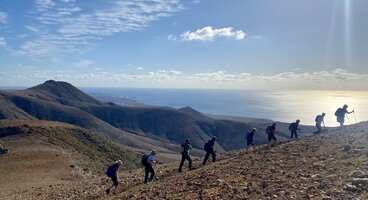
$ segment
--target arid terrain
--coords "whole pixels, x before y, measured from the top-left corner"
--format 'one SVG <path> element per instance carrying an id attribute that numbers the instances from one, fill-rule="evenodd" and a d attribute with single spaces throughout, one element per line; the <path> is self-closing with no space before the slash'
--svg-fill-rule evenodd
<path id="1" fill-rule="evenodd" d="M 43 184 L 36 184 L 31 187 L 20 187 L 3 197 L 7 199 L 301 199 L 339 199 L 343 200 L 354 199 L 368 199 L 368 122 L 358 124 L 331 130 L 315 136 L 306 137 L 299 140 L 283 142 L 272 147 L 260 146 L 254 151 L 248 151 L 244 149 L 219 155 L 219 161 L 202 167 L 199 160 L 195 160 L 196 169 L 189 171 L 185 168 L 184 172 L 178 174 L 177 169 L 178 163 L 162 164 L 155 164 L 158 180 L 147 185 L 143 184 L 143 173 L 142 169 L 131 170 L 123 169 L 119 172 L 120 186 L 108 196 L 103 190 L 111 184 L 107 177 L 101 176 L 79 178 L 61 170 L 54 176 L 52 171 L 48 171 L 42 179 Z M 18 170 L 8 171 L 6 187 L 23 183 L 21 179 L 14 175 L 19 171 L 25 170 L 32 166 L 26 167 L 14 166 Z M 63 158 L 68 158 L 67 154 L 48 152 L 48 155 L 61 155 L 55 161 L 56 163 Z M 8 155 L 1 155 L 0 164 L 4 162 Z M 56 165 L 62 168 L 69 168 L 67 163 Z M 4 187 L 3 181 L 1 181 L 2 192 Z"/>

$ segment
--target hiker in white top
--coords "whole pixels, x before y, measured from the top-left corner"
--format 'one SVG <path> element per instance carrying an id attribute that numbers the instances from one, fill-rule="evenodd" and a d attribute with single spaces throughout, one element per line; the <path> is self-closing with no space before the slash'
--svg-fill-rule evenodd
<path id="1" fill-rule="evenodd" d="M 155 176 L 155 172 L 152 166 L 152 164 L 156 162 L 154 158 L 155 154 L 156 156 L 156 152 L 157 151 L 153 150 L 147 155 L 147 164 L 145 166 L 145 174 L 144 183 L 148 183 L 148 182 L 152 181 Z M 149 179 L 148 180 L 149 173 L 150 175 Z"/>

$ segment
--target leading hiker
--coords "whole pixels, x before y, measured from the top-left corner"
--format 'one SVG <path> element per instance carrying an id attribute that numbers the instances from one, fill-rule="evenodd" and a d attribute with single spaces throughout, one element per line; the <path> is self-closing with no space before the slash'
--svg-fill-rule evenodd
<path id="1" fill-rule="evenodd" d="M 192 148 L 190 139 L 188 138 L 185 143 L 181 145 L 182 149 L 182 157 L 181 162 L 179 168 L 179 172 L 182 172 L 182 168 L 185 160 L 188 160 L 189 162 L 189 168 L 191 171 L 192 167 L 192 160 L 190 156 L 189 157 L 189 152 Z"/>
<path id="2" fill-rule="evenodd" d="M 211 139 L 204 145 L 204 149 L 206 152 L 206 154 L 202 164 L 205 165 L 210 155 L 212 155 L 212 161 L 215 162 L 216 160 L 216 155 L 214 149 L 215 141 L 218 139 L 214 136 L 213 135 L 212 139 Z"/>
<path id="3" fill-rule="evenodd" d="M 335 115 L 337 118 L 337 122 L 341 123 L 340 124 L 340 126 L 341 128 L 344 124 L 345 120 L 345 116 L 346 114 L 350 114 L 354 112 L 354 110 L 353 110 L 350 112 L 347 111 L 348 105 L 345 104 L 342 108 L 338 108 L 335 113 Z"/>

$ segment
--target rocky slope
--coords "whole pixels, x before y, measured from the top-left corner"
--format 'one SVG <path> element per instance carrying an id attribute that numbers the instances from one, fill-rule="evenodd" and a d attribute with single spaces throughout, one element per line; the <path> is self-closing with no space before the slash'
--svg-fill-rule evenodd
<path id="1" fill-rule="evenodd" d="M 177 173 L 177 163 L 159 165 L 155 166 L 159 180 L 148 185 L 142 184 L 143 169 L 128 171 L 122 170 L 120 174 L 121 186 L 110 195 L 104 194 L 104 190 L 110 183 L 106 177 L 100 177 L 71 184 L 60 184 L 51 188 L 39 188 L 12 196 L 13 199 L 65 199 L 69 198 L 78 199 L 296 199 L 300 200 L 305 199 L 339 199 L 343 200 L 354 199 L 368 199 L 368 122 L 364 122 L 298 140 L 283 142 L 272 147 L 260 146 L 254 151 L 241 150 L 219 155 L 219 161 L 202 167 L 199 160 L 195 161 L 195 170 Z"/>

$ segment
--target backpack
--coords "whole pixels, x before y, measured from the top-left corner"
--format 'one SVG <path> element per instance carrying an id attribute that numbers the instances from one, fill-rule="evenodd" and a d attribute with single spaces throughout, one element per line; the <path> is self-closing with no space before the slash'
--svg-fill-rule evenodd
<path id="1" fill-rule="evenodd" d="M 204 149 L 206 151 L 208 151 L 209 147 L 208 141 L 206 144 L 205 142 Z"/>
<path id="2" fill-rule="evenodd" d="M 272 126 L 268 126 L 265 131 L 267 134 L 271 134 L 272 132 Z"/>
<path id="3" fill-rule="evenodd" d="M 148 155 L 142 155 L 141 162 L 142 165 L 145 166 L 148 164 L 148 160 L 147 162 L 148 158 Z"/>
<path id="4" fill-rule="evenodd" d="M 114 165 L 109 166 L 106 172 L 106 175 L 109 177 L 113 177 L 115 173 L 116 168 L 120 167 L 118 166 L 116 167 L 117 164 L 112 164 Z"/>
<path id="5" fill-rule="evenodd" d="M 291 132 L 292 131 L 294 127 L 295 122 L 294 124 L 294 122 L 290 124 L 288 128 Z"/>
<path id="6" fill-rule="evenodd" d="M 112 177 L 112 173 L 111 166 L 109 167 L 108 168 L 106 172 L 106 174 L 108 177 Z"/>
<path id="7" fill-rule="evenodd" d="M 181 144 L 181 148 L 182 148 L 181 154 L 183 154 L 185 150 L 185 144 Z"/>
<path id="8" fill-rule="evenodd" d="M 319 116 L 316 116 L 315 121 L 317 123 L 319 123 L 323 120 L 321 118 L 323 117 L 321 115 L 317 115 Z"/>
<path id="9" fill-rule="evenodd" d="M 345 114 L 342 108 L 338 108 L 335 113 L 335 116 L 340 117 L 344 115 Z"/>

